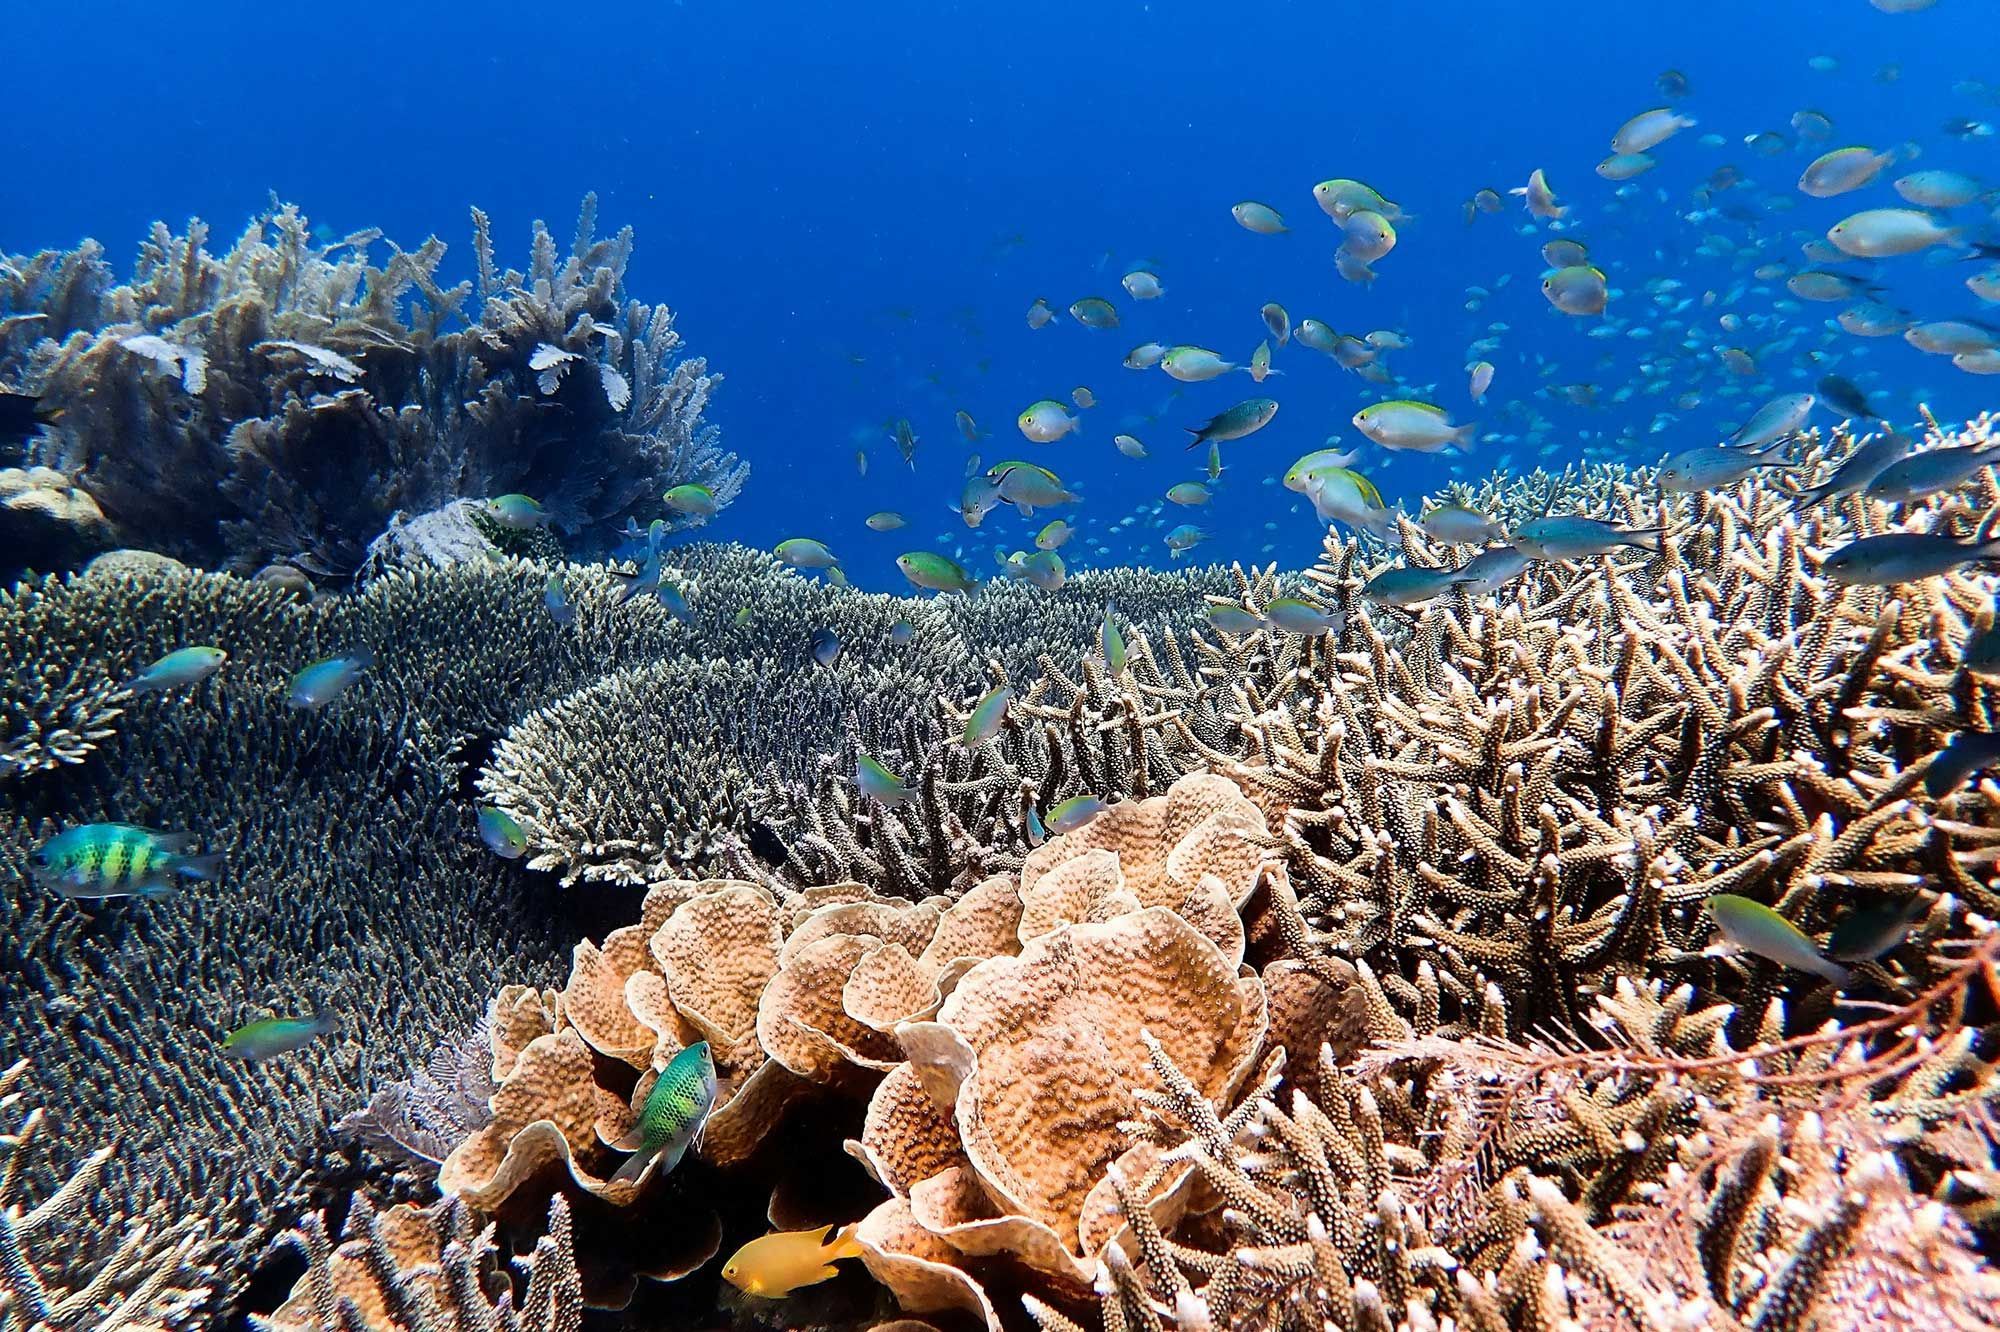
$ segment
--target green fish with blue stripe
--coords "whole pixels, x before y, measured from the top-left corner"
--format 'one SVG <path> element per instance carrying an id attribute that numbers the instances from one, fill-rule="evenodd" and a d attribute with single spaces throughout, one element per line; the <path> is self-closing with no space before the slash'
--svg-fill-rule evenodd
<path id="1" fill-rule="evenodd" d="M 678 1052 L 661 1072 L 645 1101 L 635 1127 L 613 1147 L 633 1153 L 614 1174 L 612 1179 L 636 1184 L 641 1183 L 657 1160 L 660 1174 L 670 1173 L 697 1139 L 717 1099 L 718 1082 L 709 1044 L 703 1040 Z"/>
<path id="2" fill-rule="evenodd" d="M 221 854 L 192 855 L 189 850 L 197 840 L 193 834 L 168 834 L 124 823 L 92 823 L 69 828 L 43 843 L 32 855 L 33 875 L 62 896 L 74 899 L 104 899 L 133 896 L 155 897 L 173 890 L 183 878 L 213 880 L 223 867 Z"/>

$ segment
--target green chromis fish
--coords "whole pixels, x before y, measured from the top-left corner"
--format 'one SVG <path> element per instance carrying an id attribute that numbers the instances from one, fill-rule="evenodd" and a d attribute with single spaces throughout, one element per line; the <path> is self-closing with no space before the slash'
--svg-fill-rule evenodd
<path id="1" fill-rule="evenodd" d="M 1122 363 L 1126 369 L 1147 370 L 1159 365 L 1168 349 L 1166 345 L 1158 342 L 1147 342 L 1134 347 L 1125 356 Z"/>
<path id="2" fill-rule="evenodd" d="M 480 806 L 477 812 L 477 826 L 481 841 L 495 854 L 506 860 L 519 859 L 527 850 L 528 840 L 525 831 L 517 820 L 505 810 L 495 806 Z"/>
<path id="3" fill-rule="evenodd" d="M 134 693 L 167 692 L 192 687 L 216 673 L 226 663 L 227 655 L 222 649 L 210 646 L 194 646 L 174 650 L 157 659 L 128 681 L 126 688 Z"/>
<path id="4" fill-rule="evenodd" d="M 1912 443 L 1907 436 L 1894 432 L 1869 437 L 1846 455 L 1825 480 L 1817 485 L 1798 489 L 1794 494 L 1793 509 L 1802 509 L 1832 498 L 1865 489 L 1887 469 L 1907 456 Z"/>
<path id="5" fill-rule="evenodd" d="M 1405 566 L 1386 570 L 1370 579 L 1361 591 L 1363 595 L 1376 602 L 1397 607 L 1408 607 L 1432 600 L 1448 592 L 1452 586 L 1463 580 L 1460 571 Z"/>
<path id="6" fill-rule="evenodd" d="M 1143 442 L 1129 434 L 1120 434 L 1114 437 L 1114 445 L 1123 456 L 1135 459 L 1145 459 L 1148 454 Z"/>
<path id="7" fill-rule="evenodd" d="M 693 613 L 683 593 L 671 583 L 662 581 L 657 588 L 657 599 L 678 622 L 690 626 L 693 622 Z M 837 574 L 841 572 L 837 568 L 832 573 Z"/>
<path id="8" fill-rule="evenodd" d="M 1504 539 L 1506 535 L 1502 524 L 1461 505 L 1445 504 L 1437 507 L 1424 514 L 1417 525 L 1434 540 L 1454 544 L 1471 544 Z"/>
<path id="9" fill-rule="evenodd" d="M 809 645 L 810 654 L 815 662 L 824 667 L 832 667 L 840 658 L 843 651 L 843 644 L 835 631 L 829 628 L 823 627 L 814 630 Z"/>
<path id="10" fill-rule="evenodd" d="M 612 1179 L 636 1185 L 645 1180 L 657 1162 L 659 1174 L 671 1173 L 698 1137 L 715 1103 L 719 1082 L 708 1042 L 700 1041 L 677 1052 L 658 1076 L 640 1109 L 636 1126 L 612 1146 L 633 1153 L 614 1174 Z"/>
<path id="11" fill-rule="evenodd" d="M 1059 803 L 1050 809 L 1044 821 L 1048 831 L 1060 835 L 1077 830 L 1108 809 L 1108 805 L 1095 795 L 1086 794 L 1072 797 Z"/>
<path id="12" fill-rule="evenodd" d="M 906 553 L 897 557 L 897 565 L 912 585 L 921 590 L 950 593 L 970 593 L 978 586 L 964 568 L 946 556 L 932 552 L 919 551 Z"/>
<path id="13" fill-rule="evenodd" d="M 1265 607 L 1265 622 L 1274 630 L 1304 635 L 1317 635 L 1336 630 L 1340 623 L 1340 615 L 1295 598 L 1276 598 Z"/>
<path id="14" fill-rule="evenodd" d="M 1264 618 L 1238 604 L 1211 604 L 1205 610 L 1204 615 L 1210 625 L 1222 632 L 1235 636 L 1243 636 L 1265 628 Z"/>
<path id="15" fill-rule="evenodd" d="M 1073 415 L 1059 402 L 1052 400 L 1039 400 L 1023 410 L 1017 418 L 1017 426 L 1025 437 L 1036 443 L 1051 443 L 1071 433 L 1080 431 L 1081 419 Z"/>
<path id="16" fill-rule="evenodd" d="M 905 646 L 914 640 L 916 631 L 910 623 L 904 620 L 899 620 L 890 625 L 889 636 L 891 643 L 897 646 Z"/>
<path id="17" fill-rule="evenodd" d="M 1841 920 L 1830 933 L 1824 954 L 1837 961 L 1854 962 L 1879 959 L 1901 945 L 1913 927 L 1927 915 L 1931 905 L 1920 891 L 1902 904 L 1882 903 L 1858 909 Z"/>
<path id="18" fill-rule="evenodd" d="M 1542 290 L 1548 302 L 1563 314 L 1578 317 L 1600 314 L 1606 307 L 1609 297 L 1607 277 L 1601 270 L 1588 264 L 1554 270 L 1543 278 Z"/>
<path id="19" fill-rule="evenodd" d="M 1777 397 L 1762 405 L 1728 440 L 1729 445 L 1743 449 L 1750 449 L 1771 441 L 1782 439 L 1798 432 L 1804 425 L 1816 401 L 1814 394 L 1796 393 Z"/>
<path id="20" fill-rule="evenodd" d="M 1844 984 L 1851 974 L 1848 968 L 1823 956 L 1807 936 L 1788 920 L 1765 905 L 1737 895 L 1719 894 L 1706 899 L 1706 909 L 1725 938 L 1738 948 L 1790 968 L 1816 974 L 1837 985 Z"/>
<path id="21" fill-rule="evenodd" d="M 1312 188 L 1315 200 L 1327 215 L 1337 221 L 1343 221 L 1355 211 L 1372 211 L 1392 220 L 1401 220 L 1404 215 L 1399 206 L 1389 201 L 1378 192 L 1360 181 L 1347 178 L 1334 178 L 1319 182 Z"/>
<path id="22" fill-rule="evenodd" d="M 1059 554 L 1053 551 L 1038 550 L 1031 553 L 1017 552 L 1005 559 L 1003 566 L 1008 576 L 1022 579 L 1045 591 L 1059 591 L 1067 579 L 1066 567 Z"/>
<path id="23" fill-rule="evenodd" d="M 1210 440 L 1205 470 L 1208 481 L 1212 484 L 1219 480 L 1224 470 L 1221 460 L 1219 445 L 1214 441 Z"/>
<path id="24" fill-rule="evenodd" d="M 1000 484 L 997 479 L 983 474 L 967 478 L 962 489 L 958 510 L 962 519 L 969 528 L 976 528 L 980 526 L 986 514 L 1001 503 Z"/>
<path id="25" fill-rule="evenodd" d="M 1659 108 L 1643 112 L 1627 121 L 1616 133 L 1611 142 L 1613 151 L 1620 154 L 1643 153 L 1685 128 L 1693 127 L 1697 121 L 1667 108 Z"/>
<path id="26" fill-rule="evenodd" d="M 1115 677 L 1124 673 L 1128 663 L 1128 648 L 1124 637 L 1116 622 L 1116 609 L 1114 603 L 1107 603 L 1104 615 L 1100 625 L 1099 644 L 1101 656 L 1109 673 Z"/>
<path id="27" fill-rule="evenodd" d="M 1883 466 L 1865 485 L 1864 493 L 1870 498 L 1892 503 L 1913 501 L 1958 486 L 1985 467 L 2000 464 L 2000 447 L 1986 444 L 1930 449 L 1902 457 Z"/>
<path id="28" fill-rule="evenodd" d="M 961 409 L 956 411 L 954 421 L 963 438 L 970 443 L 976 443 L 982 434 L 974 419 L 968 412 Z"/>
<path id="29" fill-rule="evenodd" d="M 1308 317 L 1302 320 L 1295 326 L 1294 335 L 1297 341 L 1310 349 L 1331 355 L 1338 343 L 1340 335 L 1323 321 Z"/>
<path id="30" fill-rule="evenodd" d="M 673 487 L 664 493 L 663 500 L 671 510 L 680 514 L 712 518 L 718 511 L 718 503 L 713 493 L 708 487 L 699 484 L 689 483 Z"/>
<path id="31" fill-rule="evenodd" d="M 300 1049 L 330 1034 L 336 1028 L 332 1014 L 318 1008 L 310 1018 L 271 1018 L 250 1022 L 232 1031 L 221 1043 L 221 1053 L 226 1057 L 254 1064 Z"/>
<path id="32" fill-rule="evenodd" d="M 1099 330 L 1117 327 L 1119 320 L 1115 309 L 1110 302 L 1100 297 L 1091 296 L 1080 299 L 1069 306 L 1068 311 L 1079 323 L 1090 329 Z"/>
<path id="33" fill-rule="evenodd" d="M 1964 731 L 1954 734 L 1943 749 L 1934 754 L 1925 770 L 1924 785 L 1926 792 L 1934 798 L 1941 798 L 1960 787 L 1977 772 L 1990 767 L 2000 760 L 2000 733 Z"/>
<path id="34" fill-rule="evenodd" d="M 1165 498 L 1170 502 L 1184 506 L 1197 506 L 1206 505 L 1212 496 L 1207 487 L 1200 482 L 1189 481 L 1176 484 L 1166 491 Z"/>
<path id="35" fill-rule="evenodd" d="M 1267 235 L 1283 233 L 1289 230 L 1278 211 L 1265 204 L 1255 201 L 1244 201 L 1234 205 L 1231 210 L 1233 218 L 1245 229 L 1254 233 Z"/>
<path id="36" fill-rule="evenodd" d="M 1191 450 L 1208 441 L 1228 442 L 1244 438 L 1266 426 L 1276 415 L 1279 403 L 1267 398 L 1257 398 L 1243 401 L 1214 416 L 1198 428 L 1187 428 L 1192 437 L 1186 447 Z"/>
<path id="37" fill-rule="evenodd" d="M 1170 530 L 1163 539 L 1169 550 L 1172 557 L 1176 559 L 1207 539 L 1208 533 L 1203 529 L 1191 524 L 1182 524 Z"/>
<path id="38" fill-rule="evenodd" d="M 314 712 L 319 711 L 344 693 L 376 660 L 368 649 L 357 649 L 349 653 L 316 661 L 298 671 L 292 678 L 287 700 L 291 708 Z"/>
<path id="39" fill-rule="evenodd" d="M 913 794 L 912 790 L 882 763 L 870 756 L 863 754 L 858 757 L 855 779 L 857 787 L 865 796 L 889 808 L 895 808 L 908 802 Z"/>
<path id="40" fill-rule="evenodd" d="M 872 531 L 885 532 L 897 530 L 906 525 L 906 521 L 902 514 L 892 511 L 880 511 L 869 515 L 864 524 Z"/>
<path id="41" fill-rule="evenodd" d="M 1719 445 L 1698 446 L 1671 456 L 1662 463 L 1656 478 L 1661 490 L 1669 493 L 1696 494 L 1733 485 L 1754 471 L 1762 469 L 1792 469 L 1795 465 L 1784 459 L 1766 459 L 1766 452 L 1784 446 L 1781 440 L 1759 451 Z"/>
<path id="42" fill-rule="evenodd" d="M 575 609 L 569 598 L 563 576 L 559 573 L 550 573 L 544 585 L 544 602 L 551 616 L 557 624 L 565 626 L 572 624 L 575 618 Z"/>
<path id="43" fill-rule="evenodd" d="M 1042 551 L 1056 551 L 1067 543 L 1074 534 L 1075 529 L 1062 519 L 1056 519 L 1045 525 L 1038 533 L 1035 539 L 1035 545 Z"/>
<path id="44" fill-rule="evenodd" d="M 632 601 L 655 595 L 660 591 L 663 568 L 663 557 L 656 549 L 648 557 L 641 567 L 634 573 L 613 570 L 611 576 L 619 582 L 620 590 L 617 604 L 622 605 Z"/>
<path id="45" fill-rule="evenodd" d="M 1372 405 L 1355 414 L 1351 422 L 1369 439 L 1385 448 L 1427 452 L 1434 452 L 1451 445 L 1466 446 L 1474 442 L 1476 426 L 1472 423 L 1454 427 L 1445 410 L 1426 403 L 1406 400 L 1393 400 Z"/>
<path id="46" fill-rule="evenodd" d="M 1820 198 L 1832 197 L 1867 186 L 1885 168 L 1898 160 L 1895 152 L 1877 152 L 1865 147 L 1846 147 L 1824 153 L 1806 167 L 1798 182 L 1798 190 L 1810 196 Z"/>
<path id="47" fill-rule="evenodd" d="M 1285 307 L 1276 302 L 1269 302 L 1260 308 L 1260 315 L 1272 337 L 1280 348 L 1288 343 L 1292 333 L 1292 326 L 1289 314 Z"/>
<path id="48" fill-rule="evenodd" d="M 1079 497 L 1068 489 L 1057 475 L 1047 469 L 1023 462 L 1003 462 L 988 471 L 987 476 L 996 486 L 999 499 L 1014 506 L 1025 518 L 1037 509 L 1075 502 Z"/>
<path id="49" fill-rule="evenodd" d="M 1626 529 L 1605 521 L 1574 515 L 1540 517 L 1515 529 L 1510 545 L 1521 553 L 1535 559 L 1554 560 L 1578 559 L 1599 555 L 1621 547 L 1658 551 L 1664 528 Z"/>
<path id="50" fill-rule="evenodd" d="M 1235 364 L 1224 361 L 1216 352 L 1196 346 L 1181 345 L 1168 348 L 1158 364 L 1170 377 L 1182 382 L 1204 382 L 1237 368 Z"/>
<path id="51" fill-rule="evenodd" d="M 791 567 L 810 570 L 822 570 L 837 566 L 841 561 L 820 541 L 808 538 L 790 538 L 779 543 L 775 548 L 774 552 L 780 561 Z"/>
<path id="52" fill-rule="evenodd" d="M 964 748 L 971 749 L 988 742 L 999 734 L 1014 698 L 1014 693 L 1009 687 L 1002 686 L 986 694 L 974 706 L 966 721 L 961 738 Z"/>
<path id="53" fill-rule="evenodd" d="M 1843 585 L 1890 586 L 1944 574 L 1968 563 L 2000 559 L 2000 507 L 1986 516 L 1971 539 L 1963 541 L 1936 533 L 1895 532 L 1859 538 L 1830 553 L 1820 564 L 1821 574 Z"/>
<path id="54" fill-rule="evenodd" d="M 221 872 L 221 854 L 196 855 L 188 853 L 195 840 L 192 834 L 167 834 L 123 823 L 92 823 L 68 828 L 42 844 L 31 856 L 32 875 L 63 897 L 91 900 L 131 896 L 154 897 L 172 890 L 182 878 L 212 880 Z"/>
<path id="55" fill-rule="evenodd" d="M 1912 254 L 1939 244 L 1964 245 L 1963 228 L 1942 226 L 1929 213 L 1916 209 L 1886 208 L 1860 211 L 1837 223 L 1827 231 L 1826 238 L 1841 251 L 1854 257 L 1874 259 Z"/>
<path id="56" fill-rule="evenodd" d="M 511 493 L 488 499 L 485 503 L 484 510 L 488 517 L 500 527 L 514 531 L 533 529 L 547 524 L 551 517 L 538 501 L 524 494 Z"/>

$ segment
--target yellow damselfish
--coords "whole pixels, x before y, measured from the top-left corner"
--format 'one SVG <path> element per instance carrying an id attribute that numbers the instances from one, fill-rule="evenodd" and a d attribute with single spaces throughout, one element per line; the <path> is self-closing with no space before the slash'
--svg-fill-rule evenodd
<path id="1" fill-rule="evenodd" d="M 851 1226 L 836 1233 L 831 1225 L 816 1230 L 776 1232 L 745 1243 L 724 1265 L 722 1277 L 743 1292 L 765 1298 L 782 1298 L 796 1289 L 836 1277 L 835 1261 L 862 1256 L 862 1247 L 851 1236 Z"/>

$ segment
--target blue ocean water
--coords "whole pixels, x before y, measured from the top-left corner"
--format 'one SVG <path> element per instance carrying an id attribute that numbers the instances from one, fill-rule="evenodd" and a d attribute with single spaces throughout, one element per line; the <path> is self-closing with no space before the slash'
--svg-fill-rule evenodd
<path id="1" fill-rule="evenodd" d="M 2000 137 L 1960 137 L 1946 123 L 1998 121 L 1990 0 L 1880 13 L 1866 0 L 1531 7 L 1436 0 L 1402 5 L 719 1 L 580 6 L 355 4 L 18 7 L 8 93 L 16 109 L 0 212 L 0 242 L 18 252 L 96 235 L 123 266 L 152 219 L 203 216 L 223 239 L 271 197 L 294 201 L 338 232 L 367 225 L 411 245 L 433 231 L 455 246 L 452 262 L 469 271 L 468 206 L 492 214 L 504 254 L 518 265 L 534 217 L 565 234 L 578 199 L 592 189 L 606 227 L 633 226 L 639 238 L 628 282 L 634 295 L 668 301 L 691 348 L 728 377 L 710 413 L 754 470 L 749 490 L 704 535 L 768 546 L 789 535 L 827 541 L 862 587 L 903 590 L 895 555 L 917 547 L 958 553 L 976 575 L 993 569 L 991 550 L 1027 547 L 1043 519 L 1002 509 L 969 533 L 952 507 L 969 452 L 1056 468 L 1084 494 L 1071 568 L 1114 562 L 1168 563 L 1161 535 L 1184 520 L 1207 529 L 1194 558 L 1307 563 L 1321 530 L 1305 502 L 1271 483 L 1329 437 L 1353 445 L 1353 413 L 1384 396 L 1420 396 L 1482 424 L 1480 444 L 1460 454 L 1386 454 L 1369 446 L 1356 466 L 1412 507 L 1448 478 L 1525 469 L 1587 454 L 1641 461 L 1716 439 L 1765 399 L 1840 373 L 1878 397 L 1900 426 L 1923 400 L 1949 423 L 1990 402 L 1985 382 L 1899 340 L 1855 338 L 1829 325 L 1840 306 L 1798 302 L 1755 269 L 1809 267 L 1798 246 L 1852 210 L 1900 205 L 1885 177 L 1863 193 L 1812 200 L 1795 182 L 1831 146 L 1921 147 L 1920 165 L 2000 181 Z M 1264 335 L 1257 308 L 1269 300 L 1345 332 L 1397 331 L 1412 341 L 1388 360 L 1401 387 L 1373 386 L 1297 344 L 1261 390 L 1238 374 L 1185 386 L 1119 363 L 1135 344 L 1186 341 L 1244 360 Z M 1413 214 L 1370 289 L 1333 271 L 1334 230 L 1310 188 L 1327 177 L 1363 179 Z M 1153 512 L 1169 485 L 1199 474 L 1182 430 L 1235 401 L 1266 392 L 1282 404 L 1271 426 L 1224 449 L 1224 480 L 1205 510 Z M 1845 265 L 1888 289 L 1883 299 L 1926 319 L 1979 316 L 1952 250 Z M 1658 167 L 1620 187 L 1593 170 L 1618 125 L 1661 101 L 1655 79 L 1684 72 L 1696 126 L 1654 149 Z M 1614 297 L 1604 319 L 1572 319 L 1550 309 L 1538 246 L 1553 233 L 1582 237 Z M 1516 201 L 1467 225 L 1460 209 L 1472 192 L 1520 185 L 1537 166 L 1573 209 L 1562 234 L 1533 223 Z M 1014 416 L 1032 400 L 1095 393 L 1081 434 L 1047 446 L 1026 442 Z M 1123 325 L 1092 332 L 1065 315 L 1033 332 L 1022 316 L 1038 296 L 1059 310 L 1086 294 L 1113 298 Z M 1466 396 L 1474 341 L 1495 336 L 1496 385 L 1483 410 Z M 1230 207 L 1255 198 L 1280 209 L 1293 230 L 1255 236 L 1235 224 Z M 886 423 L 906 417 L 921 437 L 913 474 L 888 442 Z M 1143 304 L 1118 289 L 1139 264 L 1158 274 L 1165 296 Z M 1761 374 L 1735 377 L 1715 353 L 1723 345 L 1759 350 Z M 1831 138 L 1806 139 L 1792 126 L 1810 108 L 1832 121 Z M 1705 199 L 1697 192 L 1718 168 L 1734 165 L 1744 180 Z M 963 409 L 991 436 L 968 447 L 952 424 Z M 1129 430 L 1152 456 L 1122 457 L 1112 437 Z M 908 516 L 901 532 L 863 525 L 872 511 Z M 1975 203 L 1952 217 L 1976 231 L 1993 226 Z M 1745 136 L 1777 132 L 1785 143 L 1762 156 Z"/>

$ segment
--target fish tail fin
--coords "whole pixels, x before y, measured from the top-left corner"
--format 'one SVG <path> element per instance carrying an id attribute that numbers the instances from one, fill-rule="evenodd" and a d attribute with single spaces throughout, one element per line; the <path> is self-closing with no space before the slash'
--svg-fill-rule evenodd
<path id="1" fill-rule="evenodd" d="M 1633 529 L 1623 534 L 1626 538 L 1626 544 L 1636 548 L 1652 551 L 1659 551 L 1666 529 L 1663 527 L 1642 529 Z"/>
<path id="2" fill-rule="evenodd" d="M 1812 970 L 1838 988 L 1844 987 L 1852 978 L 1854 969 L 1829 958 L 1821 956 L 1821 965 L 1813 967 Z"/>
<path id="3" fill-rule="evenodd" d="M 655 1153 L 642 1149 L 636 1151 L 621 1164 L 611 1177 L 615 1181 L 636 1184 L 645 1173 L 655 1157 Z"/>
<path id="4" fill-rule="evenodd" d="M 2000 555 L 2000 504 L 1996 506 L 1984 516 L 1974 534 L 1971 544 L 1993 555 Z"/>
<path id="5" fill-rule="evenodd" d="M 220 876 L 224 862 L 224 856 L 220 852 L 196 855 L 187 855 L 179 857 L 174 866 L 175 873 L 180 876 L 212 882 Z"/>
<path id="6" fill-rule="evenodd" d="M 1204 442 L 1206 437 L 1202 431 L 1194 428 L 1183 428 L 1194 437 L 1186 446 L 1186 450 L 1191 451 Z"/>
<path id="7" fill-rule="evenodd" d="M 1470 422 L 1456 428 L 1453 433 L 1452 442 L 1459 447 L 1466 447 L 1476 442 L 1477 422 Z"/>
<path id="8" fill-rule="evenodd" d="M 854 1235 L 858 1222 L 840 1228 L 823 1242 L 823 1253 L 828 1264 L 842 1259 L 862 1257 L 865 1251 Z"/>

